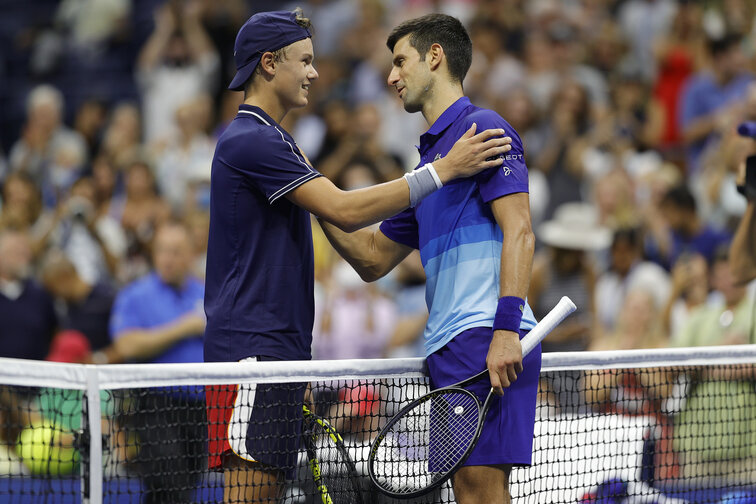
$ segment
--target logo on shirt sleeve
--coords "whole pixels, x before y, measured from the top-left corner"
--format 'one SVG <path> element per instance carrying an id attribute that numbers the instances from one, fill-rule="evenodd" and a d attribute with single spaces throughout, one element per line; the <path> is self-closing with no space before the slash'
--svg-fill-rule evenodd
<path id="1" fill-rule="evenodd" d="M 511 173 L 511 169 L 507 166 L 503 166 L 502 169 L 504 173 L 504 176 L 509 176 Z"/>

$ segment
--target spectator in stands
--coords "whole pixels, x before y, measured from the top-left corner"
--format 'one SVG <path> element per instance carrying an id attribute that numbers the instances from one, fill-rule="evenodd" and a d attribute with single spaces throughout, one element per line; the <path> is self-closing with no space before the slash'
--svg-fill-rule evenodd
<path id="1" fill-rule="evenodd" d="M 111 335 L 117 352 L 127 361 L 162 363 L 173 362 L 203 362 L 203 338 L 205 319 L 202 310 L 204 288 L 202 283 L 190 275 L 193 258 L 191 240 L 187 230 L 181 223 L 170 221 L 160 226 L 155 233 L 153 252 L 154 271 L 123 288 L 116 298 L 110 323 Z M 146 503 L 189 502 L 205 462 L 205 440 L 207 435 L 204 396 L 195 390 L 145 390 L 137 399 L 137 412 L 124 419 L 124 424 L 133 425 L 140 439 L 140 449 L 135 463 L 145 487 Z"/>
<path id="2" fill-rule="evenodd" d="M 84 101 L 77 109 L 74 121 L 74 130 L 79 133 L 86 143 L 88 154 L 96 154 L 99 150 L 103 132 L 107 118 L 107 106 L 103 101 L 95 98 L 91 98 Z"/>
<path id="3" fill-rule="evenodd" d="M 419 252 L 414 251 L 397 266 L 395 279 L 398 284 L 393 295 L 397 308 L 397 319 L 386 349 L 386 356 L 395 358 L 404 357 L 420 357 L 424 356 L 423 343 L 423 334 L 428 317 L 428 310 L 425 298 L 425 284 L 426 278 Z"/>
<path id="4" fill-rule="evenodd" d="M 742 189 L 747 197 L 747 205 L 735 232 L 730 250 L 732 272 L 737 284 L 742 285 L 756 279 L 756 202 L 746 189 L 746 159 L 736 159 L 737 165 L 737 186 Z M 752 156 L 756 155 L 756 139 L 752 139 L 746 154 Z"/>
<path id="5" fill-rule="evenodd" d="M 5 357 L 42 360 L 46 355 L 57 324 L 52 299 L 31 277 L 32 254 L 30 240 L 26 234 L 20 231 L 4 230 L 0 232 L 0 329 L 0 356 Z"/>
<path id="6" fill-rule="evenodd" d="M 75 331 L 85 336 L 88 348 L 93 352 L 88 360 L 97 364 L 113 363 L 121 361 L 114 348 L 110 346 L 109 323 L 111 311 L 115 296 L 115 291 L 108 283 L 100 282 L 92 284 L 82 278 L 69 258 L 61 250 L 50 250 L 44 257 L 40 271 L 43 285 L 53 296 L 61 301 L 62 312 L 59 316 L 61 329 Z"/>
<path id="7" fill-rule="evenodd" d="M 313 357 L 319 359 L 376 358 L 384 357 L 386 347 L 395 325 L 397 316 L 397 308 L 393 301 L 387 298 L 372 284 L 366 284 L 348 263 L 339 258 L 333 267 L 330 283 L 324 286 L 325 292 L 316 313 L 313 335 Z"/>
<path id="8" fill-rule="evenodd" d="M 183 209 L 187 201 L 189 183 L 191 179 L 203 178 L 209 181 L 210 173 L 210 167 L 215 147 L 215 143 L 205 131 L 203 121 L 204 109 L 211 106 L 211 99 L 209 95 L 202 95 L 180 105 L 175 113 L 175 123 L 177 127 L 177 134 L 170 136 L 163 150 L 157 152 L 156 167 L 156 177 L 161 193 L 174 210 Z"/>
<path id="9" fill-rule="evenodd" d="M 632 291 L 642 287 L 653 294 L 653 311 L 660 311 L 669 296 L 670 284 L 669 277 L 665 270 L 656 264 L 642 260 L 642 237 L 641 230 L 637 228 L 617 229 L 614 233 L 610 250 L 610 265 L 608 270 L 599 276 L 596 287 L 595 296 L 595 303 L 598 321 L 602 332 L 610 334 L 614 331 L 627 295 Z"/>
<path id="10" fill-rule="evenodd" d="M 754 75 L 750 72 L 741 47 L 742 38 L 738 35 L 728 34 L 721 38 L 710 40 L 708 46 L 710 68 L 698 72 L 691 77 L 683 93 L 680 108 L 680 122 L 683 142 L 687 149 L 687 167 L 689 173 L 697 173 L 701 170 L 700 157 L 710 140 L 717 139 L 722 132 L 737 125 L 741 118 L 741 101 L 744 97 L 749 83 L 754 80 Z"/>
<path id="11" fill-rule="evenodd" d="M 694 254 L 683 254 L 674 265 L 671 274 L 671 282 L 669 295 L 662 312 L 662 325 L 674 344 L 677 340 L 681 329 L 687 322 L 692 311 L 702 304 L 706 303 L 709 291 L 709 278 L 707 261 L 702 255 Z"/>
<path id="12" fill-rule="evenodd" d="M 366 103 L 359 106 L 354 110 L 349 127 L 345 133 L 340 139 L 334 151 L 315 165 L 322 174 L 332 180 L 334 184 L 343 189 L 357 189 L 357 186 L 347 184 L 348 172 L 351 167 L 359 165 L 368 169 L 371 173 L 370 180 L 366 180 L 363 187 L 391 180 L 400 176 L 403 172 L 401 159 L 392 153 L 386 152 L 382 145 L 379 137 L 381 120 L 380 112 L 374 104 Z"/>
<path id="13" fill-rule="evenodd" d="M 142 49 L 137 62 L 137 79 L 143 96 L 145 139 L 149 144 L 165 141 L 174 130 L 173 119 L 179 106 L 204 93 L 212 94 L 220 64 L 218 55 L 201 22 L 203 4 L 201 0 L 191 0 L 187 2 L 166 2 L 155 11 L 155 30 Z"/>
<path id="14" fill-rule="evenodd" d="M 664 369 L 607 369 L 585 372 L 585 394 L 588 407 L 599 412 L 614 414 L 650 416 L 655 418 L 659 430 L 654 439 L 654 463 L 655 479 L 668 479 L 678 475 L 679 465 L 671 445 L 672 431 L 671 419 L 663 413 L 662 403 L 669 395 L 674 380 Z M 606 336 L 592 343 L 589 350 L 620 350 L 662 348 L 667 346 L 668 339 L 662 328 L 659 307 L 657 303 L 653 283 L 633 288 L 625 296 L 617 324 L 614 330 Z"/>
<path id="15" fill-rule="evenodd" d="M 46 245 L 62 249 L 76 267 L 78 272 L 86 282 L 92 284 L 112 278 L 116 275 L 121 259 L 125 255 L 126 239 L 120 225 L 110 215 L 97 213 L 96 191 L 92 177 L 81 177 L 73 184 L 69 197 L 60 203 L 47 233 L 44 237 Z"/>
<path id="16" fill-rule="evenodd" d="M 564 296 L 569 296 L 577 306 L 577 311 L 551 332 L 542 343 L 543 352 L 585 350 L 591 342 L 596 325 L 596 312 L 594 308 L 596 269 L 588 253 L 606 249 L 611 241 L 611 232 L 597 224 L 595 211 L 589 204 L 570 203 L 558 208 L 553 220 L 545 222 L 537 228 L 536 237 L 548 248 L 536 254 L 533 266 L 528 301 L 539 320 Z M 582 389 L 578 382 L 583 378 L 580 372 L 567 371 L 548 374 L 543 385 L 555 400 L 557 408 L 562 412 L 577 412 L 584 406 L 578 391 Z"/>
<path id="17" fill-rule="evenodd" d="M 9 175 L 4 182 L 2 189 L 2 207 L 0 207 L 0 229 L 14 229 L 28 232 L 33 242 L 33 252 L 35 256 L 39 250 L 38 239 L 50 225 L 50 217 L 49 212 L 45 211 L 42 204 L 41 194 L 33 179 L 27 174 L 20 172 Z"/>
<path id="18" fill-rule="evenodd" d="M 141 137 L 142 133 L 141 120 L 141 113 L 136 105 L 129 103 L 121 103 L 116 106 L 111 113 L 108 123 L 104 132 L 100 154 L 106 156 L 119 170 L 125 168 L 128 163 L 141 155 Z"/>
<path id="19" fill-rule="evenodd" d="M 60 91 L 50 85 L 41 85 L 34 88 L 30 93 L 27 99 L 27 118 L 21 138 L 11 148 L 9 159 L 9 167 L 11 172 L 22 171 L 30 175 L 39 187 L 48 182 L 50 177 L 49 168 L 64 147 L 72 152 L 73 156 L 79 159 L 86 160 L 87 154 L 85 141 L 79 134 L 66 127 L 62 122 L 64 103 L 64 98 Z M 5 178 L 3 173 L 0 178 Z"/>
<path id="20" fill-rule="evenodd" d="M 752 364 L 732 367 L 708 367 L 688 375 L 689 382 L 687 399 L 676 419 L 675 447 L 681 453 L 683 477 L 688 478 L 710 477 L 752 483 L 756 459 L 756 441 L 751 435 L 756 427 L 756 417 L 752 414 L 756 407 L 756 391 L 753 385 L 756 378 L 756 369 Z M 745 287 L 736 284 L 726 247 L 718 249 L 712 267 L 712 285 L 720 299 L 718 303 L 703 305 L 693 312 L 675 344 L 679 346 L 700 346 L 756 343 L 753 330 L 753 301 L 746 293 Z"/>
<path id="21" fill-rule="evenodd" d="M 167 219 L 170 214 L 170 209 L 167 204 L 158 194 L 154 176 L 150 165 L 145 161 L 138 159 L 127 165 L 125 176 L 125 194 L 112 200 L 109 213 L 119 221 L 126 235 L 127 243 L 127 253 L 120 276 L 121 280 L 131 280 L 145 273 L 148 268 L 150 254 L 149 247 L 153 237 L 155 228 Z"/>
<path id="22" fill-rule="evenodd" d="M 729 243 L 731 237 L 729 233 L 716 229 L 707 223 L 698 213 L 696 200 L 686 185 L 679 185 L 668 190 L 660 202 L 659 207 L 659 214 L 663 220 L 650 229 L 651 233 L 645 247 L 647 257 L 670 270 L 682 253 L 700 253 L 710 264 L 713 259 L 715 251 L 723 244 Z"/>

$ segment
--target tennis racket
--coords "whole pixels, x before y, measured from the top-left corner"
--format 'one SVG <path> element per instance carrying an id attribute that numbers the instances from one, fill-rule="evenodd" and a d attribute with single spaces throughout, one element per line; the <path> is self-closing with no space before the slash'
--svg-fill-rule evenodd
<path id="1" fill-rule="evenodd" d="M 304 444 L 308 459 L 308 464 L 312 473 L 316 492 L 321 498 L 323 504 L 364 504 L 361 484 L 354 464 L 344 444 L 341 436 L 330 424 L 327 420 L 311 412 L 307 407 L 303 406 L 304 419 L 302 432 Z"/>
<path id="2" fill-rule="evenodd" d="M 451 477 L 467 458 L 477 443 L 494 392 L 493 387 L 482 405 L 475 394 L 463 387 L 488 376 L 488 369 L 459 383 L 434 390 L 413 401 L 398 412 L 381 431 L 372 444 L 368 460 L 369 477 L 381 492 L 394 498 L 411 498 L 420 496 L 438 487 Z M 538 345 L 542 339 L 566 317 L 577 308 L 568 297 L 562 297 L 558 304 L 521 340 L 523 358 Z"/>

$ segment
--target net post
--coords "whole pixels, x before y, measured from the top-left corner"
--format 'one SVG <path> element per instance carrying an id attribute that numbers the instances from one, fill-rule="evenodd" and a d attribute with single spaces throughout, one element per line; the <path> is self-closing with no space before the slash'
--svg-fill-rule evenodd
<path id="1" fill-rule="evenodd" d="M 86 372 L 86 400 L 83 404 L 84 410 L 82 414 L 87 416 L 83 419 L 84 436 L 88 441 L 86 448 L 88 452 L 87 463 L 81 463 L 82 479 L 82 504 L 101 504 L 103 499 L 102 442 L 102 429 L 98 366 L 88 365 L 84 368 Z"/>

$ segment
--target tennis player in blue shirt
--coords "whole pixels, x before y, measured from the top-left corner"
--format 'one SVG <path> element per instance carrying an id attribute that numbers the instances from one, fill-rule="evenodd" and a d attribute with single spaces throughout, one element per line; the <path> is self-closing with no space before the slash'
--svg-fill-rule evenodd
<path id="1" fill-rule="evenodd" d="M 470 178 L 457 179 L 400 214 L 383 222 L 378 231 L 362 230 L 348 235 L 327 222 L 321 222 L 331 242 L 367 282 L 382 277 L 414 249 L 419 249 L 427 278 L 426 295 L 430 315 L 423 335 L 432 387 L 447 386 L 472 376 L 488 367 L 491 384 L 501 396 L 489 411 L 479 443 L 452 481 L 457 503 L 510 503 L 509 476 L 512 465 L 530 465 L 540 362 L 540 347 L 523 359 L 519 339 L 536 324 L 535 318 L 525 299 L 529 284 L 534 246 L 528 195 L 528 178 L 522 143 L 514 129 L 495 112 L 473 106 L 463 94 L 462 82 L 471 63 L 472 45 L 466 30 L 456 18 L 439 14 L 432 14 L 400 24 L 389 36 L 387 44 L 393 55 L 393 66 L 387 83 L 396 89 L 408 112 L 421 112 L 431 127 L 420 139 L 420 167 L 446 155 L 456 139 L 473 123 L 486 128 L 502 128 L 512 139 L 512 150 L 498 158 L 495 166 Z M 489 383 L 482 382 L 476 391 L 483 401 L 488 392 Z"/>
<path id="2" fill-rule="evenodd" d="M 342 191 L 315 170 L 280 123 L 289 110 L 307 105 L 310 85 L 317 79 L 309 21 L 301 17 L 301 11 L 256 13 L 240 29 L 234 46 L 237 73 L 229 87 L 246 93 L 238 114 L 218 140 L 211 173 L 210 227 L 207 259 L 205 305 L 207 320 L 204 347 L 205 361 L 278 360 L 309 359 L 313 324 L 313 254 L 309 211 L 344 231 L 352 231 L 389 217 L 417 203 L 457 177 L 466 177 L 501 163 L 495 159 L 510 150 L 510 140 L 499 127 L 477 134 L 475 125 L 460 133 L 453 146 L 439 158 L 399 180 L 353 191 Z M 278 385 L 208 387 L 209 466 L 224 473 L 226 502 L 279 502 L 283 479 L 294 472 L 299 442 L 304 386 Z"/>

